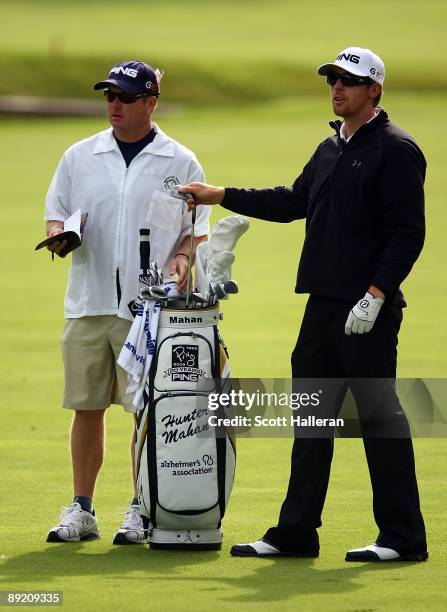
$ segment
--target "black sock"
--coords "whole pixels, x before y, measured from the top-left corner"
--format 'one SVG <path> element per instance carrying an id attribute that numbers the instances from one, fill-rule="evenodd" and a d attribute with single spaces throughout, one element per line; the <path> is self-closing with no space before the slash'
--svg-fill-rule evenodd
<path id="1" fill-rule="evenodd" d="M 92 513 L 92 509 L 93 507 L 92 502 L 92 498 L 91 497 L 81 496 L 75 496 L 73 500 L 73 502 L 78 502 L 83 510 Z"/>
<path id="2" fill-rule="evenodd" d="M 139 505 L 139 502 L 138 497 L 134 497 L 131 502 L 131 505 Z"/>

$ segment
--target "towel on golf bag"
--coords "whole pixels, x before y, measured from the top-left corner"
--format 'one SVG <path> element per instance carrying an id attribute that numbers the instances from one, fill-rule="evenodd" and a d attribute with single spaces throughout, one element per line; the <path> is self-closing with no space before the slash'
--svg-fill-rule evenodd
<path id="1" fill-rule="evenodd" d="M 160 312 L 160 302 L 151 300 L 137 300 L 138 307 L 134 320 L 119 356 L 117 362 L 128 374 L 128 386 L 125 393 L 134 393 L 132 404 L 138 409 L 143 409 L 143 392 L 155 350 Z M 160 286 L 171 296 L 178 296 L 176 282 L 169 281 Z"/>
<path id="2" fill-rule="evenodd" d="M 196 259 L 195 263 L 196 271 L 196 285 L 198 292 L 207 295 L 209 287 L 209 282 L 221 283 L 230 280 L 231 276 L 231 266 L 235 258 L 232 252 L 241 236 L 248 230 L 250 223 L 245 217 L 238 215 L 231 215 L 220 220 L 213 226 L 210 239 L 198 245 L 196 253 Z"/>

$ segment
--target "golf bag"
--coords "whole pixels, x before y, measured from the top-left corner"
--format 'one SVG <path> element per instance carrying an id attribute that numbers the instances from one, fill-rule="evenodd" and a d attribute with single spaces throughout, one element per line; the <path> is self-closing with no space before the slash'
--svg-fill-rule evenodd
<path id="1" fill-rule="evenodd" d="M 149 530 L 149 543 L 152 548 L 217 549 L 221 547 L 222 535 L 221 524 L 232 488 L 235 469 L 235 445 L 227 430 L 218 426 L 209 426 L 209 416 L 223 417 L 222 409 L 210 410 L 208 406 L 209 393 L 229 392 L 230 376 L 227 350 L 220 337 L 217 326 L 220 316 L 218 302 L 210 307 L 188 309 L 184 307 L 161 307 L 155 351 L 144 393 L 144 408 L 137 413 L 135 454 L 138 497 L 144 524 Z"/>

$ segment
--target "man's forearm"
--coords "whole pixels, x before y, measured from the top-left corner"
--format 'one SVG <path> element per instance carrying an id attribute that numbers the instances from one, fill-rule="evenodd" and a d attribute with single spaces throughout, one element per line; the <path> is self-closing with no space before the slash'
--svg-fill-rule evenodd
<path id="1" fill-rule="evenodd" d="M 258 189 L 226 188 L 225 192 L 221 205 L 227 209 L 237 213 L 268 221 L 285 223 L 305 217 L 307 205 L 307 199 L 300 197 L 298 193 L 291 188 L 281 186 L 276 188 Z"/>
<path id="2" fill-rule="evenodd" d="M 307 214 L 308 198 L 308 164 L 301 175 L 295 181 L 292 188 L 282 186 L 269 189 L 247 189 L 227 187 L 218 187 L 198 182 L 192 182 L 179 187 L 179 192 L 190 196 L 187 200 L 189 210 L 198 205 L 209 205 L 218 204 L 231 211 L 264 220 L 287 223 L 297 219 L 305 218 Z"/>
<path id="3" fill-rule="evenodd" d="M 368 292 L 375 297 L 378 297 L 382 299 L 385 299 L 385 294 L 378 288 L 373 285 L 372 285 L 368 288 Z"/>
<path id="4" fill-rule="evenodd" d="M 176 255 L 181 255 L 179 254 L 186 255 L 189 259 L 190 243 L 190 236 L 186 236 L 180 244 L 177 250 Z M 192 261 L 194 262 L 197 245 L 209 238 L 206 234 L 201 236 L 195 236 L 193 240 L 193 246 Z"/>

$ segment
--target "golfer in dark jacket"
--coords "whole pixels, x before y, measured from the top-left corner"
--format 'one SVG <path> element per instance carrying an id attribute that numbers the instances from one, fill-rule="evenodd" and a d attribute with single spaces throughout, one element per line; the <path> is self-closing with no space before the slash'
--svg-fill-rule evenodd
<path id="1" fill-rule="evenodd" d="M 400 286 L 410 271 L 424 244 L 424 183 L 426 164 L 423 154 L 411 136 L 389 121 L 387 114 L 378 107 L 384 80 L 384 65 L 379 57 L 367 49 L 352 47 L 341 52 L 334 61 L 320 66 L 317 73 L 326 76 L 330 88 L 333 111 L 344 120 L 330 123 L 336 133 L 321 143 L 291 188 L 243 189 L 217 187 L 196 183 L 187 184 L 183 190 L 194 194 L 189 205 L 218 203 L 232 211 L 271 221 L 286 222 L 306 218 L 306 234 L 297 275 L 296 293 L 310 293 L 296 346 L 292 355 L 292 372 L 295 388 L 305 379 L 319 378 L 330 392 L 322 409 L 337 415 L 348 386 L 356 400 L 373 491 L 373 510 L 379 533 L 375 544 L 348 551 L 346 561 L 424 560 L 428 557 L 424 524 L 420 509 L 412 443 L 408 423 L 395 391 L 398 334 L 405 302 Z M 333 436 L 321 437 L 296 437 L 293 448 L 290 482 L 277 526 L 270 528 L 261 540 L 232 547 L 231 554 L 241 556 L 319 556 L 318 534 L 329 478 L 333 447 Z"/>

